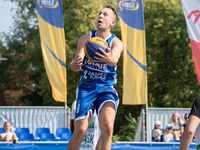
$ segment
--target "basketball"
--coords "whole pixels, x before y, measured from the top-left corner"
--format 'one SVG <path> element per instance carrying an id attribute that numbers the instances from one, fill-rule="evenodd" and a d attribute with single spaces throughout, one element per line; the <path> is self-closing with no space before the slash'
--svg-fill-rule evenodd
<path id="1" fill-rule="evenodd" d="M 84 50 L 85 53 L 87 58 L 94 62 L 96 62 L 96 58 L 95 60 L 94 56 L 99 57 L 94 53 L 97 52 L 101 54 L 103 53 L 99 50 L 100 47 L 103 51 L 107 52 L 106 47 L 107 49 L 108 45 L 107 42 L 103 39 L 99 37 L 94 37 L 90 39 L 85 43 Z"/>

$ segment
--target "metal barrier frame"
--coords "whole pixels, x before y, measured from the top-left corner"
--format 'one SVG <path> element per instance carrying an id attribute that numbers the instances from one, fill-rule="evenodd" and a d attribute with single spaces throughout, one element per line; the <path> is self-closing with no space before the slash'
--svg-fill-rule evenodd
<path id="1" fill-rule="evenodd" d="M 59 127 L 70 127 L 70 109 L 66 104 L 63 108 L 63 106 L 16 106 L 1 106 L 0 109 L 0 127 L 4 127 L 4 122 L 9 121 L 12 125 L 11 132 L 15 132 L 16 128 L 21 127 L 25 127 L 29 128 L 31 134 L 32 132 L 35 137 L 36 130 L 37 128 L 42 127 L 46 127 L 50 129 L 50 132 L 56 134 L 56 129 Z"/>

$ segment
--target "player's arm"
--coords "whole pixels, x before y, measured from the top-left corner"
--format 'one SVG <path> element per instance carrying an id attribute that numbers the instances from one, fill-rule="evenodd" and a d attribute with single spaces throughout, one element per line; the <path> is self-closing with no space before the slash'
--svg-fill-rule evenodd
<path id="1" fill-rule="evenodd" d="M 76 71 L 74 72 L 80 71 L 84 71 L 80 68 L 83 66 L 83 60 L 85 56 L 84 50 L 84 46 L 87 41 L 89 38 L 89 34 L 87 35 L 85 35 L 80 38 L 77 45 L 77 49 L 76 51 L 74 60 L 70 63 L 71 70 Z"/>
<path id="2" fill-rule="evenodd" d="M 110 66 L 115 66 L 119 59 L 122 51 L 123 51 L 123 45 L 122 41 L 117 38 L 115 38 L 112 43 L 111 49 L 109 48 L 107 48 L 107 53 L 105 52 L 101 49 L 99 50 L 101 51 L 103 55 L 100 54 L 96 52 L 95 54 L 99 56 L 101 58 L 95 57 L 95 60 L 96 58 L 99 62 L 103 62 L 106 63 Z"/>
<path id="3" fill-rule="evenodd" d="M 185 129 L 181 137 L 181 140 L 179 150 L 188 150 L 190 144 L 192 140 L 194 134 L 197 127 L 200 123 L 200 118 L 194 115 L 190 115 L 188 124 Z M 197 134 L 199 134 L 198 132 Z"/>

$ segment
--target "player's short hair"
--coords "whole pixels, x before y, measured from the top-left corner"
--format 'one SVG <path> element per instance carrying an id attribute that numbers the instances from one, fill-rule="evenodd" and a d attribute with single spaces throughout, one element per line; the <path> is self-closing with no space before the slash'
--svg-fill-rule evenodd
<path id="1" fill-rule="evenodd" d="M 109 4 L 107 5 L 103 8 L 108 8 L 112 10 L 115 15 L 116 18 L 115 19 L 116 22 L 118 18 L 118 13 L 116 9 L 113 5 Z"/>

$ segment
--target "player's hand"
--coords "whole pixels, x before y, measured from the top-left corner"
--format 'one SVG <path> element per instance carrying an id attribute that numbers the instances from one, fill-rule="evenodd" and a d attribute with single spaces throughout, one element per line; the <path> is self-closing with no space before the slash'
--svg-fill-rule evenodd
<path id="1" fill-rule="evenodd" d="M 106 48 L 107 52 L 103 51 L 100 47 L 99 50 L 103 53 L 101 54 L 97 52 L 94 53 L 98 56 L 100 57 L 98 57 L 94 56 L 94 57 L 98 62 L 102 62 L 106 63 L 110 66 L 115 66 L 116 63 L 115 63 L 113 58 L 112 55 L 110 48 Z"/>
<path id="2" fill-rule="evenodd" d="M 71 70 L 75 71 L 75 72 L 79 71 L 83 71 L 81 67 L 83 66 L 83 59 L 78 55 L 70 64 Z"/>

